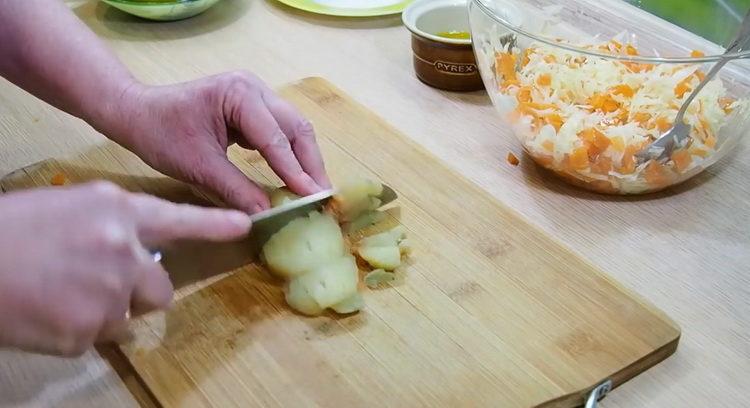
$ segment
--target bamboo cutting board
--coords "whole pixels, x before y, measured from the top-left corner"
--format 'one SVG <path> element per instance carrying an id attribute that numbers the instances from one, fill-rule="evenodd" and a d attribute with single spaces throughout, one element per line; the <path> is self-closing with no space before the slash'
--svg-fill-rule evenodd
<path id="1" fill-rule="evenodd" d="M 133 322 L 135 338 L 120 348 L 160 406 L 267 407 L 419 407 L 573 407 L 581 405 L 587 392 L 608 378 L 617 386 L 674 353 L 681 332 L 669 318 L 539 231 L 477 187 L 454 173 L 418 146 L 321 79 L 308 79 L 281 89 L 281 94 L 300 108 L 315 125 L 329 172 L 335 182 L 356 175 L 378 178 L 394 188 L 400 197 L 391 215 L 406 227 L 415 250 L 407 267 L 392 288 L 365 291 L 366 310 L 354 316 L 306 318 L 293 313 L 286 307 L 280 286 L 261 267 L 251 265 L 180 290 L 175 306 L 168 312 L 148 315 Z M 133 190 L 147 191 L 176 201 L 200 202 L 185 185 L 162 177 L 117 146 L 110 145 L 69 160 L 52 160 L 10 175 L 0 183 L 4 191 L 46 185 L 54 174 L 62 170 L 74 183 L 102 177 Z M 279 183 L 257 154 L 232 149 L 231 159 L 250 176 L 265 183 Z"/>

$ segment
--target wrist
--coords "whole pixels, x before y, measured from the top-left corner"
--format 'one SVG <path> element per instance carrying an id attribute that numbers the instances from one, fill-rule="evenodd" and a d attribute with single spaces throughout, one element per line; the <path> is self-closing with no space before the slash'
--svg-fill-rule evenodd
<path id="1" fill-rule="evenodd" d="M 133 78 L 121 81 L 115 86 L 103 98 L 93 98 L 94 102 L 85 112 L 83 119 L 96 130 L 108 138 L 120 144 L 130 144 L 128 140 L 135 132 L 130 128 L 136 116 L 140 115 L 139 111 L 142 109 L 144 92 L 147 87 Z"/>

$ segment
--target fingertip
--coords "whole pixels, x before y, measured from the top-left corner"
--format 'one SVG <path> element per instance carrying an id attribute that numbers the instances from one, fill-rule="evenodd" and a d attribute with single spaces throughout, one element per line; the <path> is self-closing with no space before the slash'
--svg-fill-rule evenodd
<path id="1" fill-rule="evenodd" d="M 237 230 L 242 231 L 249 231 L 251 224 L 251 220 L 248 214 L 244 212 L 235 210 L 229 210 L 226 214 L 226 218 L 228 222 L 234 226 Z"/>
<path id="2" fill-rule="evenodd" d="M 286 184 L 293 192 L 302 196 L 306 196 L 314 194 L 324 190 L 324 187 L 320 185 L 308 174 L 303 172 L 296 177 L 292 180 L 288 180 Z"/>
<path id="3" fill-rule="evenodd" d="M 331 189 L 333 186 L 329 178 L 325 175 L 321 176 L 319 176 L 316 181 L 324 190 Z"/>
<path id="4" fill-rule="evenodd" d="M 252 208 L 251 210 L 251 214 L 256 214 L 265 210 L 267 209 L 265 208 L 259 204 L 255 204 Z"/>

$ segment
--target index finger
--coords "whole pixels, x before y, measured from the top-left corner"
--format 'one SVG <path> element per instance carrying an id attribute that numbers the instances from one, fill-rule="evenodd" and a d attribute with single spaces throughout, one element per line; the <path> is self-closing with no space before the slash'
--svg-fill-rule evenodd
<path id="1" fill-rule="evenodd" d="M 143 194 L 133 194 L 129 199 L 135 214 L 138 237 L 142 244 L 149 246 L 184 239 L 196 239 L 212 241 L 229 241 L 240 237 L 249 232 L 251 224 L 249 215 L 239 211 L 214 208 L 206 208 L 184 204 L 177 204 L 151 196 Z"/>
<path id="2" fill-rule="evenodd" d="M 292 105 L 282 99 L 270 90 L 266 90 L 263 94 L 264 101 L 270 112 L 289 139 L 293 151 L 304 171 L 312 177 L 318 185 L 324 188 L 330 188 L 331 184 L 326 172 L 323 158 L 316 140 L 315 132 L 311 123 Z"/>
<path id="3" fill-rule="evenodd" d="M 258 150 L 272 168 L 293 192 L 302 195 L 308 195 L 313 194 L 321 190 L 321 186 L 304 170 L 294 153 L 288 137 L 284 132 L 265 104 L 260 94 L 254 97 L 244 99 L 241 103 L 240 129 L 243 135 L 253 147 Z"/>

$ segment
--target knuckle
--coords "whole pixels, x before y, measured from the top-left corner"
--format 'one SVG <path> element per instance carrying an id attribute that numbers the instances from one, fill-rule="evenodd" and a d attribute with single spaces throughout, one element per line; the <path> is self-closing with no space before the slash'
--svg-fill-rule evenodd
<path id="1" fill-rule="evenodd" d="M 114 221 L 105 221 L 97 226 L 92 238 L 98 247 L 106 251 L 121 254 L 126 254 L 131 252 L 131 242 L 128 232 L 120 222 Z"/>
<path id="2" fill-rule="evenodd" d="M 106 198 L 115 199 L 119 197 L 123 194 L 123 190 L 120 187 L 113 183 L 108 181 L 95 181 L 90 184 L 91 191 L 99 197 Z"/>
<path id="3" fill-rule="evenodd" d="M 106 273 L 102 274 L 100 284 L 103 292 L 108 294 L 114 297 L 122 295 L 126 290 L 126 286 L 123 278 L 120 274 L 114 273 Z"/>
<path id="4" fill-rule="evenodd" d="M 230 86 L 235 86 L 246 87 L 257 83 L 257 77 L 249 71 L 239 70 L 231 71 L 224 75 L 225 79 Z"/>
<path id="5" fill-rule="evenodd" d="M 291 146 L 287 137 L 279 126 L 276 126 L 260 146 L 258 146 L 258 150 L 262 152 L 267 151 L 271 149 L 278 150 L 282 151 L 291 150 Z"/>
<path id="6" fill-rule="evenodd" d="M 314 128 L 313 124 L 306 118 L 301 118 L 298 123 L 295 129 L 296 131 L 295 136 L 300 138 L 311 139 L 315 139 L 315 135 Z"/>
<path id="7" fill-rule="evenodd" d="M 80 310 L 76 313 L 72 313 L 67 316 L 58 347 L 60 354 L 67 356 L 79 356 L 87 351 L 93 344 L 102 323 L 101 318 L 95 313 L 91 311 Z"/>

